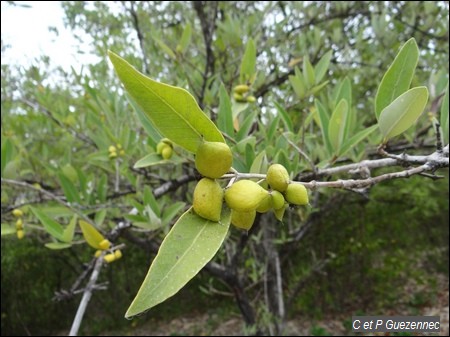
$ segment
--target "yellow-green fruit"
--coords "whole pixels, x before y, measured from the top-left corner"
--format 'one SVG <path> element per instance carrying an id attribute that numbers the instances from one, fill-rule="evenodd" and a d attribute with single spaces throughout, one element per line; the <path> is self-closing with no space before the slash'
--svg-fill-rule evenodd
<path id="1" fill-rule="evenodd" d="M 168 147 L 170 146 L 162 141 L 158 143 L 156 149 L 157 154 L 160 154 L 161 155 L 163 150 Z"/>
<path id="2" fill-rule="evenodd" d="M 110 153 L 115 152 L 117 151 L 116 147 L 114 145 L 110 145 L 112 146 L 109 146 L 108 150 Z"/>
<path id="3" fill-rule="evenodd" d="M 23 212 L 19 209 L 14 209 L 12 212 L 12 213 L 15 217 L 19 217 L 23 216 Z"/>
<path id="4" fill-rule="evenodd" d="M 291 183 L 287 188 L 286 192 L 285 193 L 285 197 L 288 202 L 292 204 L 299 205 L 307 205 L 309 202 L 307 190 L 304 185 L 296 183 Z"/>
<path id="5" fill-rule="evenodd" d="M 241 94 L 243 94 L 248 92 L 250 88 L 249 87 L 249 86 L 244 84 L 240 84 L 240 85 L 235 86 L 233 90 L 235 93 L 243 95 Z"/>
<path id="6" fill-rule="evenodd" d="M 121 250 L 117 250 L 114 252 L 115 258 L 116 260 L 121 258 L 122 257 L 122 253 Z"/>
<path id="7" fill-rule="evenodd" d="M 112 152 L 109 154 L 109 158 L 112 159 L 116 158 L 117 157 L 117 153 L 116 152 Z"/>
<path id="8" fill-rule="evenodd" d="M 171 140 L 167 138 L 163 138 L 162 140 L 161 138 L 161 142 L 162 142 L 170 146 L 171 147 L 173 147 L 173 144 Z"/>
<path id="9" fill-rule="evenodd" d="M 239 211 L 248 211 L 255 210 L 264 199 L 268 196 L 269 192 L 256 183 L 250 180 L 240 180 L 232 185 L 232 186 L 225 191 L 225 200 L 228 206 L 232 209 Z"/>
<path id="10" fill-rule="evenodd" d="M 246 98 L 247 102 L 252 103 L 254 103 L 256 100 L 255 96 L 249 96 Z"/>
<path id="11" fill-rule="evenodd" d="M 116 260 L 116 257 L 114 253 L 109 253 L 111 254 L 108 254 L 103 257 L 105 262 L 110 263 Z"/>
<path id="12" fill-rule="evenodd" d="M 109 249 L 111 245 L 110 241 L 107 239 L 103 239 L 105 240 L 102 240 L 99 244 L 100 249 L 105 250 Z"/>
<path id="13" fill-rule="evenodd" d="M 234 93 L 233 96 L 235 100 L 235 101 L 240 102 L 247 102 L 246 99 L 242 94 Z"/>
<path id="14" fill-rule="evenodd" d="M 263 199 L 259 205 L 257 206 L 256 211 L 260 213 L 265 213 L 269 211 L 272 207 L 272 199 L 270 195 L 267 196 L 267 197 Z"/>
<path id="15" fill-rule="evenodd" d="M 125 149 L 124 151 L 123 149 L 119 151 L 119 155 L 122 156 L 126 155 L 125 154 Z"/>
<path id="16" fill-rule="evenodd" d="M 16 222 L 16 229 L 19 230 L 23 229 L 23 222 L 21 218 L 19 218 Z"/>
<path id="17" fill-rule="evenodd" d="M 99 258 L 101 256 L 102 252 L 102 250 L 96 250 L 95 254 L 93 255 L 97 258 Z"/>
<path id="18" fill-rule="evenodd" d="M 20 240 L 23 239 L 24 235 L 24 231 L 22 230 L 18 230 L 16 234 L 17 234 L 17 238 Z"/>
<path id="19" fill-rule="evenodd" d="M 242 212 L 231 209 L 231 222 L 234 226 L 248 231 L 252 226 L 254 222 L 256 214 L 256 211 L 254 210 L 246 212 Z"/>
<path id="20" fill-rule="evenodd" d="M 287 188 L 289 183 L 289 175 L 286 169 L 283 165 L 279 164 L 274 164 L 269 167 L 266 178 L 267 181 L 272 188 L 280 192 L 284 192 Z"/>
<path id="21" fill-rule="evenodd" d="M 229 171 L 231 167 L 232 163 L 232 154 L 230 149 L 227 144 L 220 142 L 209 142 L 205 141 L 200 144 L 197 150 L 195 161 L 196 168 L 202 175 L 206 177 L 215 179 L 220 177 Z"/>
<path id="22" fill-rule="evenodd" d="M 223 201 L 223 190 L 219 184 L 215 180 L 207 178 L 202 178 L 198 183 L 194 191 L 193 204 L 194 211 L 201 217 L 213 221 L 218 222 L 220 219 Z"/>
<path id="23" fill-rule="evenodd" d="M 284 207 L 285 201 L 284 196 L 279 192 L 275 190 L 274 189 L 271 193 L 272 205 L 273 209 L 276 210 L 280 209 L 280 208 Z"/>
<path id="24" fill-rule="evenodd" d="M 161 155 L 163 159 L 167 160 L 171 158 L 173 153 L 173 149 L 169 146 L 165 145 L 167 146 L 163 148 Z"/>
<path id="25" fill-rule="evenodd" d="M 287 205 L 285 205 L 279 209 L 274 210 L 275 217 L 280 221 L 282 221 L 285 211 L 287 207 Z"/>

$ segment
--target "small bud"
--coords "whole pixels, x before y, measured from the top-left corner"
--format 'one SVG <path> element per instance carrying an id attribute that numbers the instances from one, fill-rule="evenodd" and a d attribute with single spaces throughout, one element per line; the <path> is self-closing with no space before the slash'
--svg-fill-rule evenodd
<path id="1" fill-rule="evenodd" d="M 109 146 L 108 151 L 111 153 L 118 151 L 117 150 L 115 146 L 114 145 L 110 145 L 112 146 Z"/>
<path id="2" fill-rule="evenodd" d="M 114 252 L 115 258 L 116 260 L 120 259 L 122 257 L 122 253 L 121 250 L 117 250 Z"/>
<path id="3" fill-rule="evenodd" d="M 117 157 L 117 153 L 116 152 L 112 152 L 109 154 L 109 158 L 112 159 L 116 158 Z"/>
<path id="4" fill-rule="evenodd" d="M 125 154 L 125 150 L 121 149 L 119 152 L 120 157 L 121 156 L 124 156 Z"/>
<path id="5" fill-rule="evenodd" d="M 119 143 L 116 144 L 117 149 L 120 149 L 118 150 L 122 149 L 122 145 Z"/>
<path id="6" fill-rule="evenodd" d="M 25 235 L 23 230 L 18 230 L 17 233 L 17 237 L 19 240 L 23 239 L 24 235 Z"/>
<path id="7" fill-rule="evenodd" d="M 116 257 L 114 253 L 110 253 L 112 254 L 108 254 L 103 257 L 103 258 L 105 262 L 110 263 L 114 261 L 115 261 Z"/>
<path id="8" fill-rule="evenodd" d="M 173 151 L 172 147 L 168 146 L 165 146 L 163 150 L 162 151 L 161 155 L 163 159 L 167 160 L 171 158 L 173 153 Z"/>
<path id="9" fill-rule="evenodd" d="M 102 250 L 96 250 L 95 254 L 93 255 L 97 258 L 99 258 L 101 256 L 102 252 Z"/>
<path id="10" fill-rule="evenodd" d="M 111 245 L 110 241 L 107 239 L 103 239 L 105 240 L 102 240 L 99 244 L 100 249 L 105 250 L 109 249 Z"/>
<path id="11" fill-rule="evenodd" d="M 12 212 L 12 214 L 16 217 L 21 217 L 23 216 L 23 212 L 19 209 L 14 209 Z"/>

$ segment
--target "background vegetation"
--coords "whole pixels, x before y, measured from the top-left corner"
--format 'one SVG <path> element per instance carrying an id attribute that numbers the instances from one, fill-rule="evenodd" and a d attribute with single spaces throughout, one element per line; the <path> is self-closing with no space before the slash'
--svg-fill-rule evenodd
<path id="1" fill-rule="evenodd" d="M 316 119 L 313 99 L 320 99 L 329 110 L 333 109 L 334 98 L 346 80 L 351 86 L 351 108 L 355 113 L 354 131 L 358 131 L 376 123 L 372 101 L 382 77 L 400 48 L 411 36 L 416 39 L 421 55 L 412 86 L 426 85 L 430 92 L 429 106 L 414 128 L 389 142 L 387 149 L 391 153 L 428 154 L 435 151 L 435 133 L 429 118 L 437 116 L 448 79 L 448 2 L 140 2 L 63 2 L 66 23 L 80 39 L 80 53 L 97 54 L 99 62 L 67 71 L 53 67 L 51 60 L 43 56 L 28 68 L 2 64 L 1 128 L 2 150 L 2 178 L 27 183 L 26 187 L 2 183 L 2 321 L 2 335 L 56 333 L 69 328 L 80 300 L 76 294 L 54 302 L 55 291 L 68 290 L 91 262 L 94 251 L 84 243 L 77 229 L 77 244 L 66 250 L 50 250 L 43 245 L 52 240 L 29 208 L 36 207 L 66 226 L 74 213 L 29 186 L 46 190 L 94 220 L 106 234 L 118 224 L 138 221 L 125 215 L 136 207 L 149 205 L 145 196 L 150 190 L 155 194 L 163 225 L 150 231 L 134 226 L 109 239 L 126 245 L 123 259 L 109 265 L 102 272 L 99 283 L 108 282 L 108 289 L 95 291 L 80 332 L 96 334 L 113 329 L 128 331 L 145 322 L 207 312 L 211 323 L 197 332 L 208 334 L 222 321 L 239 315 L 245 323 L 244 333 L 281 334 L 290 319 L 306 321 L 342 314 L 379 313 L 405 305 L 413 311 L 436 302 L 439 274 L 448 277 L 448 169 L 439 172 L 445 179 L 433 180 L 422 176 L 384 182 L 361 192 L 320 188 L 311 194 L 312 208 L 290 208 L 282 225 L 270 214 L 261 215 L 249 235 L 233 229 L 224 246 L 210 264 L 177 295 L 132 322 L 122 318 L 137 291 L 164 235 L 189 203 L 197 176 L 192 160 L 136 169 L 133 164 L 154 150 L 159 138 L 147 133 L 112 70 L 105 51 L 113 50 L 152 78 L 184 88 L 193 94 L 207 115 L 220 124 L 219 92 L 222 84 L 230 96 L 235 85 L 240 83 L 240 65 L 249 39 L 255 40 L 257 59 L 252 94 L 258 99 L 237 114 L 236 121 L 242 129 L 231 138 L 236 169 L 248 173 L 256 156 L 265 149 L 268 163 L 279 162 L 295 169 L 292 175 L 304 180 L 312 180 L 309 165 L 283 137 L 291 120 L 293 140 L 318 165 L 338 165 L 378 158 L 377 147 L 381 139 L 377 131 L 340 158 L 328 158 Z M 301 70 L 306 56 L 314 66 L 330 49 L 332 56 L 324 87 L 301 96 L 292 83 L 296 65 Z M 285 313 L 278 305 L 273 269 L 275 260 L 281 264 Z M 19 241 L 11 230 L 16 219 L 11 212 L 16 208 L 24 210 L 25 238 Z M 110 160 L 108 147 L 119 144 L 125 149 L 118 159 Z M 191 26 L 191 37 L 184 48 L 182 35 Z M 281 118 L 277 103 L 286 111 L 287 118 Z M 380 168 L 373 173 L 391 172 L 392 168 Z M 322 180 L 353 177 L 333 175 Z M 77 192 L 68 196 L 67 184 Z M 2 40 L 2 53 L 9 52 Z M 164 185 L 164 193 L 154 193 Z M 421 283 L 426 287 L 408 287 Z"/>

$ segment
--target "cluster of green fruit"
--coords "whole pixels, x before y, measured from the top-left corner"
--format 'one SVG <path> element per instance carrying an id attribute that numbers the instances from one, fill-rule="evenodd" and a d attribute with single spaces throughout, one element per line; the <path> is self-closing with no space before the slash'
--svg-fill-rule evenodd
<path id="1" fill-rule="evenodd" d="M 23 238 L 25 234 L 23 228 L 23 214 L 22 210 L 18 209 L 14 209 L 12 212 L 12 213 L 17 219 L 15 224 L 17 232 L 16 233 L 17 237 L 19 240 L 23 239 Z"/>
<path id="2" fill-rule="evenodd" d="M 285 167 L 279 164 L 274 164 L 269 167 L 265 180 L 271 189 L 266 189 L 252 180 L 239 180 L 224 191 L 216 180 L 231 169 L 232 159 L 231 149 L 224 143 L 216 142 L 203 142 L 198 149 L 195 162 L 197 170 L 204 176 L 198 183 L 194 191 L 193 206 L 195 213 L 204 218 L 215 222 L 220 221 L 223 199 L 231 210 L 231 223 L 238 228 L 249 230 L 253 224 L 257 212 L 264 213 L 273 208 L 276 218 L 281 221 L 288 203 L 296 205 L 308 205 L 308 194 L 304 185 L 290 182 L 289 175 Z"/>
<path id="3" fill-rule="evenodd" d="M 249 94 L 250 88 L 248 85 L 244 84 L 239 84 L 233 88 L 233 96 L 236 102 L 246 103 L 246 102 L 250 103 L 254 103 L 256 100 L 255 96 Z"/>
<path id="4" fill-rule="evenodd" d="M 173 153 L 173 144 L 169 139 L 165 138 L 163 138 L 157 145 L 156 150 L 157 154 L 161 155 L 162 158 L 166 160 L 170 159 L 172 157 Z"/>
<path id="5" fill-rule="evenodd" d="M 116 146 L 112 145 L 108 147 L 109 157 L 110 159 L 114 159 L 118 157 L 119 156 L 124 156 L 125 154 L 125 152 L 121 144 L 117 143 Z"/>

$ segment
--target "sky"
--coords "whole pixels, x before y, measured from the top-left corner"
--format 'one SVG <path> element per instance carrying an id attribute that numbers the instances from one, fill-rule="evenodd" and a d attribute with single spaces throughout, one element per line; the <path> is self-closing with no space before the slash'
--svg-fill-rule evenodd
<path id="1" fill-rule="evenodd" d="M 65 70 L 69 70 L 71 66 L 78 70 L 83 63 L 90 63 L 88 58 L 93 56 L 85 55 L 80 55 L 76 53 L 76 48 L 77 42 L 69 30 L 64 28 L 63 21 L 64 14 L 59 1 L 17 1 L 17 3 L 31 6 L 28 8 L 17 6 L 12 6 L 3 1 L 1 2 L 1 34 L 3 43 L 10 46 L 2 55 L 1 64 L 30 65 L 40 55 L 45 55 L 49 56 L 55 66 L 62 66 Z M 59 32 L 59 36 L 49 30 L 50 25 L 56 27 Z"/>

